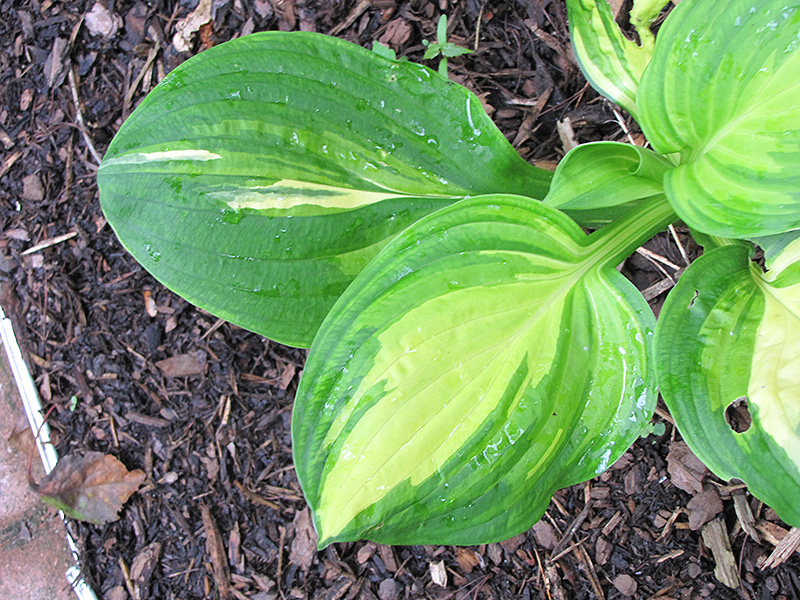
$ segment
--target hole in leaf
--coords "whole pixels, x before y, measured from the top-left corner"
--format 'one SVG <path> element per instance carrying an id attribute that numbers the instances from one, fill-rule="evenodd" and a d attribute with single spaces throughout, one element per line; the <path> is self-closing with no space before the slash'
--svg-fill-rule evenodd
<path id="1" fill-rule="evenodd" d="M 694 295 L 691 300 L 688 306 L 688 308 L 694 307 L 693 306 L 694 304 L 699 295 L 699 290 L 695 290 Z"/>
<path id="2" fill-rule="evenodd" d="M 752 423 L 752 418 L 748 409 L 747 401 L 747 397 L 741 397 L 734 401 L 726 408 L 725 415 L 726 421 L 734 432 L 738 433 L 742 433 L 748 430 Z"/>

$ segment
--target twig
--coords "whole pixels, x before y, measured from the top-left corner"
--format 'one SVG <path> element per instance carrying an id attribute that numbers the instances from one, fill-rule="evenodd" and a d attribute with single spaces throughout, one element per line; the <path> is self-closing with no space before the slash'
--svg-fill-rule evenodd
<path id="1" fill-rule="evenodd" d="M 634 140 L 632 136 L 621 115 L 616 108 L 613 108 L 613 113 L 615 117 L 617 123 L 621 128 L 627 137 L 631 145 L 636 145 Z"/>
<path id="2" fill-rule="evenodd" d="M 476 27 L 474 44 L 472 49 L 476 52 L 478 51 L 479 41 L 481 29 L 482 20 L 485 8 L 485 4 L 482 4 L 479 13 L 477 20 Z"/>
<path id="3" fill-rule="evenodd" d="M 668 229 L 687 267 L 691 264 L 687 253 L 684 247 L 679 238 L 676 230 L 673 224 L 668 225 Z"/>
<path id="4" fill-rule="evenodd" d="M 370 0 L 359 0 L 356 5 L 346 18 L 346 19 L 330 30 L 328 34 L 332 36 L 335 36 L 349 27 L 360 17 L 371 4 Z"/>
<path id="5" fill-rule="evenodd" d="M 587 552 L 583 546 L 578 546 L 575 552 L 585 568 L 595 595 L 601 600 L 605 600 L 605 596 L 593 564 Z"/>
<path id="6" fill-rule="evenodd" d="M 681 268 L 670 261 L 666 258 L 644 247 L 640 247 L 635 251 L 638 253 L 653 261 L 658 262 L 664 265 L 669 267 L 675 271 L 679 271 Z"/>
<path id="7" fill-rule="evenodd" d="M 653 284 L 642 291 L 642 295 L 644 296 L 645 300 L 649 301 L 667 291 L 676 285 L 678 279 L 686 269 L 682 269 L 671 276 L 667 275 L 667 277 Z"/>
<path id="8" fill-rule="evenodd" d="M 124 106 L 127 107 L 131 104 L 133 96 L 136 90 L 148 69 L 151 67 L 158 53 L 159 49 L 157 45 L 153 45 L 150 49 L 144 65 L 135 79 L 129 88 L 127 93 L 123 101 Z M 142 92 L 147 94 L 147 90 L 143 89 Z"/>
<path id="9" fill-rule="evenodd" d="M 68 233 L 50 238 L 26 250 L 21 253 L 23 256 L 35 253 L 52 246 L 68 240 L 76 236 L 78 232 L 74 231 Z"/>
<path id="10" fill-rule="evenodd" d="M 75 117 L 79 128 L 90 152 L 94 158 L 98 167 L 101 162 L 101 158 L 94 146 L 88 134 L 81 110 L 75 75 L 75 67 L 72 64 L 68 69 L 68 78 L 71 90 L 73 102 L 75 106 L 76 113 Z"/>

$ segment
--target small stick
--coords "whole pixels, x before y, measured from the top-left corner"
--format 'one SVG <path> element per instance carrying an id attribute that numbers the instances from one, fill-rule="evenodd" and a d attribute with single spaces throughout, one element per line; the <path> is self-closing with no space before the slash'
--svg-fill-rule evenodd
<path id="1" fill-rule="evenodd" d="M 669 267 L 675 271 L 679 271 L 681 268 L 662 256 L 644 247 L 641 247 L 636 250 L 636 252 L 648 258 L 661 263 Z"/>
<path id="2" fill-rule="evenodd" d="M 688 255 L 679 238 L 676 230 L 673 224 L 668 225 L 668 229 L 687 267 L 690 265 L 690 261 Z"/>
<path id="3" fill-rule="evenodd" d="M 42 242 L 26 250 L 21 253 L 23 256 L 35 253 L 73 238 L 73 237 L 77 236 L 77 232 L 74 231 L 69 233 L 53 237 Z"/>
<path id="4" fill-rule="evenodd" d="M 477 20 L 476 28 L 475 37 L 473 49 L 476 53 L 478 49 L 481 29 L 482 20 L 485 8 L 485 4 L 482 4 L 479 13 Z"/>
<path id="5" fill-rule="evenodd" d="M 74 69 L 74 66 L 70 66 L 68 70 L 68 78 L 71 90 L 73 102 L 75 106 L 76 112 L 75 117 L 79 128 L 90 152 L 97 163 L 97 167 L 101 162 L 101 158 L 94 146 L 88 134 L 81 110 Z"/>
<path id="6" fill-rule="evenodd" d="M 613 113 L 618 124 L 621 128 L 627 137 L 631 145 L 636 145 L 634 140 L 621 115 L 615 107 Z"/>

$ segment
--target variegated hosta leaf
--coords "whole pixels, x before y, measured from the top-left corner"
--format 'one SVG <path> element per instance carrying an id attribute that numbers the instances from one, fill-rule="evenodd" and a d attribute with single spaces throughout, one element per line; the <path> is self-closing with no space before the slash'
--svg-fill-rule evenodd
<path id="1" fill-rule="evenodd" d="M 615 21 L 607 0 L 567 0 L 570 35 L 574 50 L 580 66 L 586 78 L 597 91 L 623 107 L 635 117 L 638 112 L 636 97 L 639 82 L 652 54 L 652 45 L 640 46 L 623 35 Z"/>
<path id="2" fill-rule="evenodd" d="M 800 386 L 800 238 L 796 240 L 771 260 L 767 274 L 749 260 L 750 248 L 739 242 L 710 250 L 689 267 L 667 299 L 660 314 L 656 338 L 657 362 L 661 392 L 682 434 L 697 456 L 723 479 L 737 478 L 746 482 L 751 492 L 772 507 L 785 522 L 800 527 Z"/>
<path id="3" fill-rule="evenodd" d="M 613 266 L 672 214 L 665 200 L 589 237 L 565 214 L 530 199 L 510 196 L 486 196 L 465 200 L 425 217 L 395 238 L 354 281 L 327 317 L 312 347 L 293 410 L 293 442 L 296 470 L 313 513 L 322 548 L 331 542 L 367 538 L 390 544 L 475 544 L 505 539 L 526 529 L 541 517 L 554 490 L 591 478 L 611 464 L 643 430 L 653 409 L 654 389 L 647 352 L 655 319 L 640 294 Z"/>
<path id="4" fill-rule="evenodd" d="M 641 45 L 645 47 L 651 52 L 654 42 L 654 37 L 650 29 L 651 24 L 656 19 L 667 4 L 669 4 L 670 0 L 634 0 L 632 8 L 629 15 L 631 23 L 633 24 L 640 38 Z"/>
<path id="5" fill-rule="evenodd" d="M 697 0 L 684 0 L 673 10 L 658 33 L 653 58 L 643 76 L 638 90 L 639 122 L 655 150 L 663 154 L 679 153 L 681 164 L 665 177 L 665 187 L 678 215 L 694 229 L 724 237 L 746 237 L 768 235 L 800 227 L 800 5 L 782 0 L 732 0 L 722 3 Z"/>
<path id="6" fill-rule="evenodd" d="M 390 60 L 347 42 L 317 34 L 272 32 L 252 35 L 207 50 L 172 71 L 123 124 L 100 167 L 98 176 L 104 213 L 127 249 L 159 280 L 197 305 L 238 324 L 288 344 L 307 346 L 332 303 L 387 240 L 418 218 L 467 194 L 507 192 L 543 197 L 551 175 L 524 162 L 488 118 L 475 95 L 422 66 Z"/>
<path id="7" fill-rule="evenodd" d="M 674 165 L 653 152 L 636 146 L 614 142 L 598 142 L 578 146 L 567 153 L 556 169 L 550 190 L 545 198 L 544 203 L 562 210 L 583 226 L 595 228 L 614 220 L 629 210 L 632 206 L 664 192 L 662 180 L 665 173 Z"/>

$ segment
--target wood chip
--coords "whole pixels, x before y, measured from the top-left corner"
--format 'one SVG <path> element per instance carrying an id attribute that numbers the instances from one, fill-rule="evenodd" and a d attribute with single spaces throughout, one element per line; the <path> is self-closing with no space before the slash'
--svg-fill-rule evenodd
<path id="1" fill-rule="evenodd" d="M 506 540 L 499 542 L 500 546 L 509 554 L 513 554 L 516 550 L 525 540 L 525 534 L 523 533 Z"/>
<path id="2" fill-rule="evenodd" d="M 153 542 L 141 550 L 135 558 L 131 566 L 129 576 L 133 590 L 133 595 L 135 600 L 146 600 L 149 596 L 149 588 L 152 575 L 160 560 L 162 545 L 158 542 Z"/>
<path id="3" fill-rule="evenodd" d="M 700 460 L 696 457 L 685 443 L 681 441 L 673 441 L 670 447 L 670 450 L 667 457 L 668 469 L 671 481 L 675 486 L 691 494 L 699 493 L 703 491 L 703 479 L 711 473 Z"/>
<path id="4" fill-rule="evenodd" d="M 724 521 L 720 518 L 716 518 L 703 526 L 702 533 L 703 542 L 712 551 L 716 564 L 714 572 L 716 578 L 725 585 L 731 588 L 739 588 L 740 580 L 737 567 Z"/>
<path id="5" fill-rule="evenodd" d="M 747 499 L 747 492 L 743 489 L 734 489 L 732 493 L 735 511 L 743 530 L 757 543 L 761 543 L 761 537 L 755 525 L 755 519 L 749 503 Z"/>
<path id="6" fill-rule="evenodd" d="M 608 536 L 616 527 L 623 519 L 621 511 L 617 511 L 609 520 L 603 528 L 601 532 L 603 536 Z"/>
<path id="7" fill-rule="evenodd" d="M 204 530 L 206 537 L 206 552 L 210 557 L 212 564 L 215 582 L 219 596 L 221 600 L 229 600 L 231 596 L 231 577 L 227 557 L 227 553 L 225 549 L 221 534 L 207 506 L 203 504 L 200 506 Z"/>
<path id="8" fill-rule="evenodd" d="M 595 545 L 595 562 L 601 565 L 605 565 L 607 562 L 613 550 L 613 545 L 607 541 L 604 537 L 599 536 Z"/>
<path id="9" fill-rule="evenodd" d="M 630 597 L 635 595 L 638 589 L 638 584 L 629 574 L 620 574 L 612 582 L 615 588 L 622 594 Z"/>
<path id="10" fill-rule="evenodd" d="M 0 164 L 0 177 L 4 176 L 7 171 L 22 157 L 23 153 L 22 151 L 17 151 L 13 153 L 6 156 Z"/>
<path id="11" fill-rule="evenodd" d="M 387 545 L 379 544 L 378 549 L 381 558 L 388 572 L 393 573 L 398 572 L 398 566 L 394 554 L 393 548 Z"/>
<path id="12" fill-rule="evenodd" d="M 25 200 L 36 201 L 40 201 L 44 198 L 45 192 L 40 177 L 35 173 L 22 177 L 23 188 L 22 197 Z"/>
<path id="13" fill-rule="evenodd" d="M 378 590 L 378 597 L 382 600 L 397 600 L 398 594 L 397 583 L 392 579 L 384 579 L 380 584 Z"/>
<path id="14" fill-rule="evenodd" d="M 455 558 L 460 567 L 463 572 L 468 574 L 472 572 L 476 567 L 483 566 L 483 558 L 476 552 L 470 548 L 456 547 L 455 550 Z"/>
<path id="15" fill-rule="evenodd" d="M 156 366 L 168 377 L 180 377 L 196 375 L 200 375 L 205 371 L 207 363 L 207 357 L 205 352 L 199 350 L 189 353 L 176 355 L 172 357 L 156 362 Z"/>
<path id="16" fill-rule="evenodd" d="M 373 542 L 366 542 L 358 551 L 356 555 L 356 559 L 359 564 L 362 565 L 366 564 L 374 555 L 377 550 L 377 544 Z"/>
<path id="17" fill-rule="evenodd" d="M 533 526 L 532 531 L 537 544 L 539 546 L 548 550 L 553 550 L 558 543 L 558 534 L 552 525 L 542 519 Z"/>
<path id="18" fill-rule="evenodd" d="M 442 587 L 447 587 L 447 572 L 443 561 L 437 561 L 439 562 L 430 563 L 429 570 L 433 583 Z"/>
<path id="19" fill-rule="evenodd" d="M 787 561 L 800 547 L 800 529 L 793 527 L 789 532 L 776 546 L 774 550 L 763 565 L 762 568 L 775 568 Z"/>
<path id="20" fill-rule="evenodd" d="M 173 46 L 177 52 L 191 52 L 192 42 L 195 34 L 202 26 L 211 21 L 212 4 L 212 0 L 200 0 L 195 10 L 175 25 L 176 32 L 173 38 Z"/>
<path id="21" fill-rule="evenodd" d="M 125 414 L 125 418 L 131 421 L 147 426 L 161 428 L 168 426 L 170 424 L 167 420 L 138 413 L 134 411 L 129 411 Z"/>
<path id="22" fill-rule="evenodd" d="M 566 117 L 562 120 L 556 122 L 556 126 L 559 137 L 562 143 L 565 154 L 579 145 L 575 139 L 575 134 L 569 117 Z"/>
<path id="23" fill-rule="evenodd" d="M 59 37 L 54 40 L 52 49 L 45 62 L 44 67 L 44 73 L 46 80 L 47 87 L 50 88 L 58 87 L 63 80 L 64 72 L 64 68 L 68 61 L 64 60 L 68 47 L 68 40 Z"/>
<path id="24" fill-rule="evenodd" d="M 158 312 L 155 301 L 150 290 L 143 290 L 143 298 L 146 312 L 151 318 L 155 318 L 158 314 Z"/>
<path id="25" fill-rule="evenodd" d="M 294 537 L 291 548 L 290 555 L 290 562 L 304 572 L 308 571 L 316 555 L 318 537 L 316 532 L 313 527 L 311 519 L 310 510 L 306 508 L 296 513 L 293 521 L 294 529 Z"/>
<path id="26" fill-rule="evenodd" d="M 693 531 L 697 531 L 705 524 L 722 512 L 723 506 L 720 496 L 716 488 L 710 485 L 706 484 L 702 492 L 694 496 L 687 505 L 687 509 L 689 516 L 689 526 Z"/>

